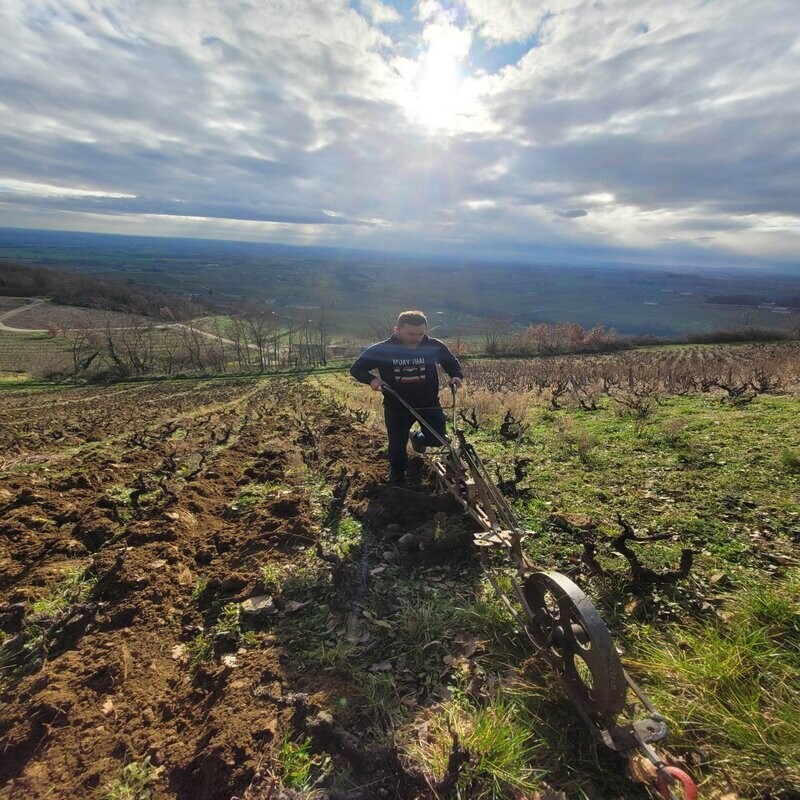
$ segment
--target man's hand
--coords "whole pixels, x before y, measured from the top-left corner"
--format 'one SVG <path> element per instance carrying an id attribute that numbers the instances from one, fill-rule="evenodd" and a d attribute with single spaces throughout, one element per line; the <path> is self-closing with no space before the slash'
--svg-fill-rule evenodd
<path id="1" fill-rule="evenodd" d="M 450 380 L 450 385 L 454 386 L 457 388 L 461 388 L 463 383 L 463 379 L 459 377 L 455 377 Z"/>
<path id="2" fill-rule="evenodd" d="M 369 384 L 371 388 L 375 391 L 379 391 L 384 384 L 383 380 L 379 377 L 375 377 Z"/>

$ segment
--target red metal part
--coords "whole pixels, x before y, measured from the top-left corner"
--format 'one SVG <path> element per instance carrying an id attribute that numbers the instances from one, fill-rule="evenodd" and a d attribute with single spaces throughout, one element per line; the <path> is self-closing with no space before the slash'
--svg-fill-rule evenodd
<path id="1" fill-rule="evenodd" d="M 664 766 L 659 771 L 657 782 L 658 791 L 665 800 L 671 800 L 675 796 L 670 792 L 670 787 L 665 774 L 670 776 L 682 785 L 683 791 L 683 800 L 697 800 L 698 794 L 697 787 L 692 779 L 686 772 L 675 766 Z"/>

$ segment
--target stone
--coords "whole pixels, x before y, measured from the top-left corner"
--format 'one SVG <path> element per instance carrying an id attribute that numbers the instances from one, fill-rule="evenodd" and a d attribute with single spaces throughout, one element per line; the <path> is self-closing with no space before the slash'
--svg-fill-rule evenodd
<path id="1" fill-rule="evenodd" d="M 271 595 L 259 595 L 247 599 L 241 603 L 241 610 L 243 614 L 256 617 L 269 614 L 275 613 L 277 610 L 274 605 L 273 599 Z"/>

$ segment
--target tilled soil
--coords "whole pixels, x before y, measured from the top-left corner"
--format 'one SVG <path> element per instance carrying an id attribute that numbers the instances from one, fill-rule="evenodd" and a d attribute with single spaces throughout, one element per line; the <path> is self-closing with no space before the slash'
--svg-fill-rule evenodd
<path id="1" fill-rule="evenodd" d="M 319 542 L 325 531 L 310 494 L 295 476 L 311 474 L 331 487 L 347 475 L 350 483 L 344 503 L 353 516 L 391 518 L 391 500 L 380 500 L 386 466 L 384 437 L 299 381 L 289 380 L 193 381 L 68 390 L 57 393 L 17 392 L 3 396 L 0 414 L 0 625 L 4 635 L 4 676 L 0 688 L 0 798 L 101 798 L 124 764 L 147 757 L 165 769 L 153 789 L 153 798 L 228 800 L 243 795 L 268 765 L 270 749 L 297 712 L 296 695 L 324 707 L 332 693 L 357 699 L 357 688 L 330 685 L 324 674 L 292 661 L 274 636 L 262 635 L 255 646 L 241 647 L 220 637 L 211 656 L 192 666 L 186 653 L 199 632 L 211 625 L 221 606 L 265 594 L 260 569 L 265 563 L 282 566 Z M 89 589 L 42 622 L 47 632 L 33 647 L 29 623 L 38 621 L 32 604 L 76 566 L 93 579 Z M 276 488 L 254 507 L 244 507 L 241 493 L 254 485 Z M 277 597 L 275 614 L 292 613 Z"/>

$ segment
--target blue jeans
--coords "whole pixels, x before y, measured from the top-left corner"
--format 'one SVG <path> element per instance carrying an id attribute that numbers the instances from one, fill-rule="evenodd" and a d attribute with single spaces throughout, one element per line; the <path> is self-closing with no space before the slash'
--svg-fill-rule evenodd
<path id="1" fill-rule="evenodd" d="M 408 435 L 411 427 L 416 420 L 406 408 L 396 403 L 384 402 L 384 416 L 388 437 L 388 456 L 391 470 L 399 472 L 405 471 L 408 459 L 407 454 Z M 425 408 L 415 409 L 416 413 L 430 425 L 442 438 L 446 438 L 446 417 L 437 397 L 435 402 L 427 403 Z M 425 443 L 429 446 L 442 445 L 425 426 L 419 425 L 425 435 Z"/>

